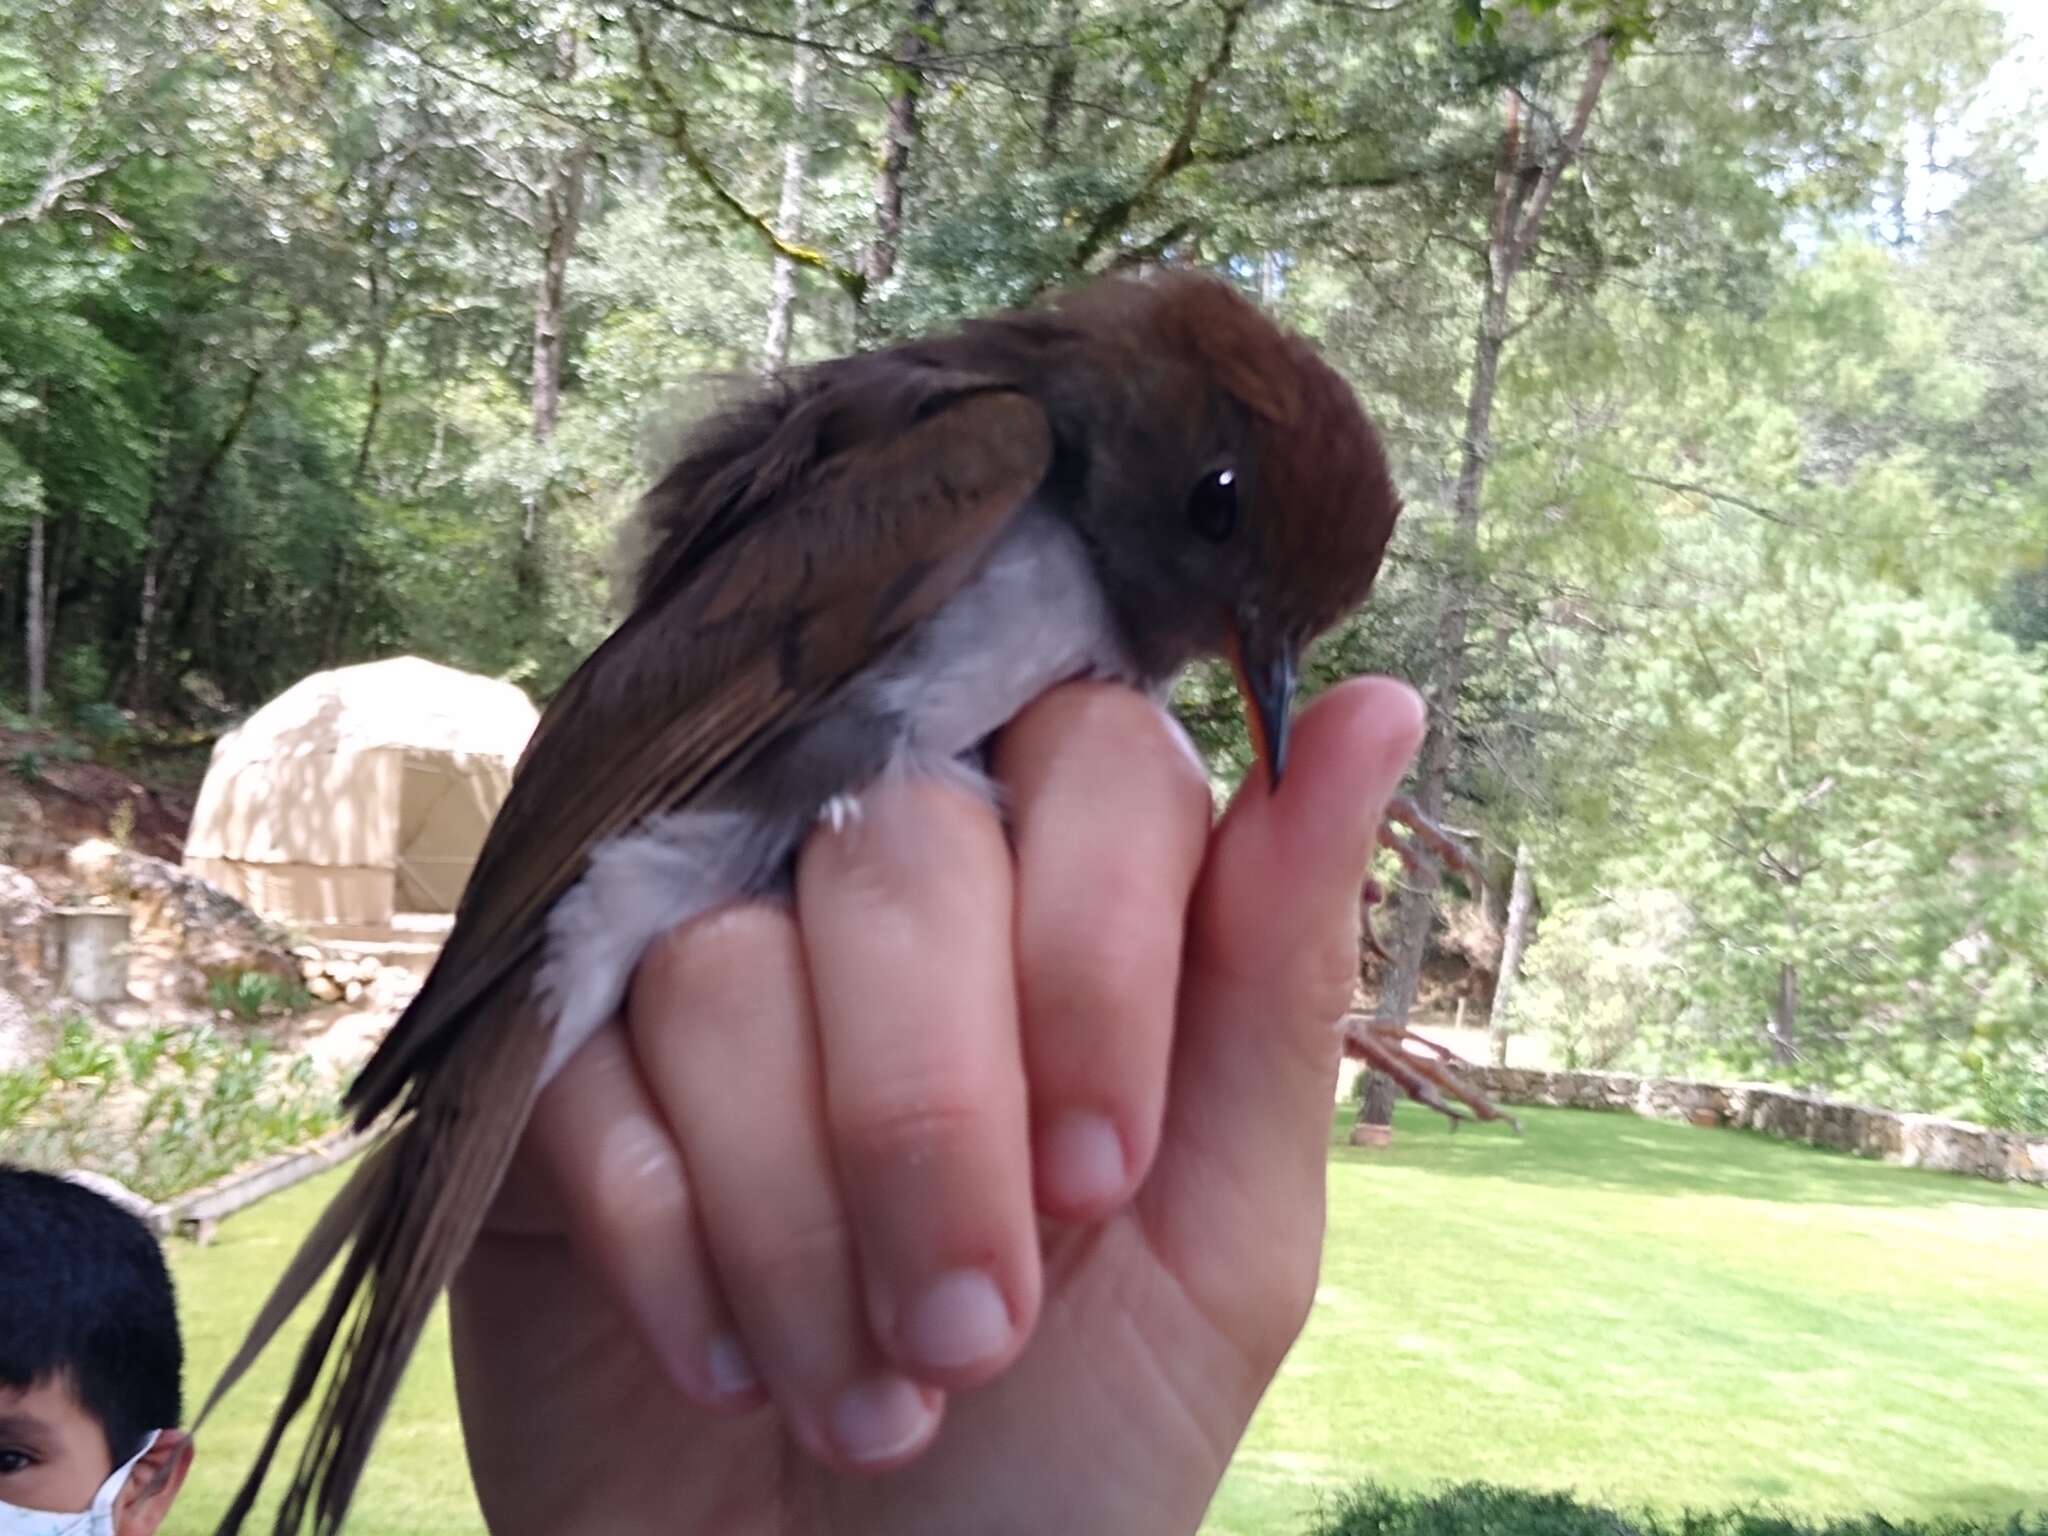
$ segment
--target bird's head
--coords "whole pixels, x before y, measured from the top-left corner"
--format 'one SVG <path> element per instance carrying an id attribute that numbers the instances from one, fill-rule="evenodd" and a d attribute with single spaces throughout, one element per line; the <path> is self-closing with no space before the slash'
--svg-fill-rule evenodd
<path id="1" fill-rule="evenodd" d="M 1052 371 L 1043 387 L 1062 455 L 1059 497 L 1095 553 L 1106 591 L 1140 666 L 1161 677 L 1198 655 L 1227 655 L 1236 667 L 1255 744 L 1276 787 L 1285 768 L 1289 715 L 1301 658 L 1311 641 L 1367 598 L 1401 507 L 1378 435 L 1347 383 L 1300 338 L 1284 331 L 1225 283 L 1189 273 L 1152 280 L 1106 279 L 1064 297 L 1054 311 L 1074 339 L 1067 366 Z"/>

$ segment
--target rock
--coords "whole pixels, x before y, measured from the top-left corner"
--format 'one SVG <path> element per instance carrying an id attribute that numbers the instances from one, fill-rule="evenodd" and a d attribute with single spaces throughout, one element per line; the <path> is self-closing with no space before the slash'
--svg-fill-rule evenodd
<path id="1" fill-rule="evenodd" d="M 312 978 L 307 985 L 307 989 L 311 996 L 320 1002 L 329 1003 L 339 1001 L 342 995 L 341 988 L 330 978 L 324 975 L 319 975 Z"/>
<path id="2" fill-rule="evenodd" d="M 380 969 L 376 977 L 368 985 L 369 998 L 373 1006 L 394 1011 L 401 1010 L 412 1001 L 421 988 L 422 978 L 405 968 L 388 966 Z"/>
<path id="3" fill-rule="evenodd" d="M 4 987 L 0 987 L 0 1073 L 30 1066 L 42 1060 L 53 1042 L 48 1038 L 49 1031 L 38 1023 L 35 1013 L 22 997 Z"/>
<path id="4" fill-rule="evenodd" d="M 96 838 L 77 843 L 65 854 L 65 863 L 75 878 L 95 895 L 113 896 L 119 888 L 121 879 L 120 861 L 125 850 L 111 841 Z"/>
<path id="5" fill-rule="evenodd" d="M 1688 1120 L 1697 1125 L 1730 1125 L 1780 1139 L 1803 1142 L 1894 1163 L 1993 1179 L 2048 1184 L 2048 1140 L 1970 1123 L 1832 1100 L 1767 1083 L 1722 1084 L 1611 1073 L 1566 1071 L 1545 1072 L 1479 1066 L 1470 1071 L 1470 1083 L 1501 1104 L 1535 1104 L 1584 1109 L 1629 1109 L 1643 1116 Z"/>
<path id="6" fill-rule="evenodd" d="M 2010 1142 L 2007 1176 L 2012 1179 L 2039 1184 L 2048 1184 L 2048 1138 L 2031 1138 L 2015 1135 Z"/>
<path id="7" fill-rule="evenodd" d="M 316 970 L 324 960 L 324 955 L 320 948 L 311 944 L 302 944 L 292 947 L 290 954 L 295 958 L 314 966 Z"/>
<path id="8" fill-rule="evenodd" d="M 352 979 L 345 983 L 343 990 L 343 1000 L 347 1003 L 352 1005 L 360 1002 L 364 995 L 365 988 L 362 981 Z"/>
<path id="9" fill-rule="evenodd" d="M 231 895 L 198 876 L 168 862 L 103 840 L 92 840 L 72 848 L 66 859 L 76 875 L 91 887 L 129 900 L 138 927 L 163 928 L 177 935 L 180 951 L 179 984 L 188 1001 L 203 1001 L 207 984 L 220 975 L 255 970 L 287 980 L 302 979 L 301 959 L 293 954 L 288 935 Z"/>
<path id="10" fill-rule="evenodd" d="M 63 845 L 53 840 L 43 808 L 35 796 L 9 782 L 0 781 L 0 859 L 16 864 L 41 865 L 54 857 Z"/>
<path id="11" fill-rule="evenodd" d="M 43 959 L 44 925 L 52 906 L 31 878 L 15 867 L 0 865 L 0 985 L 14 990 L 37 991 L 47 983 Z"/>
<path id="12" fill-rule="evenodd" d="M 300 976 L 302 981 L 309 983 L 319 978 L 325 974 L 325 962 L 314 959 L 301 960 L 300 967 Z"/>

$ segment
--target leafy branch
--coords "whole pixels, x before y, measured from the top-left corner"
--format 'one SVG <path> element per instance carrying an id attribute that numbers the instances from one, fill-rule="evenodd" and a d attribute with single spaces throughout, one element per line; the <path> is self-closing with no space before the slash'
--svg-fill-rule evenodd
<path id="1" fill-rule="evenodd" d="M 1135 189 L 1098 210 L 1067 260 L 1068 271 L 1081 272 L 1104 245 L 1121 233 L 1135 216 L 1171 178 L 1196 161 L 1195 139 L 1210 92 L 1229 64 L 1238 31 L 1252 0 L 1229 0 L 1223 10 L 1223 29 L 1215 51 L 1191 81 L 1183 102 L 1178 132 Z"/>
<path id="2" fill-rule="evenodd" d="M 858 307 L 865 299 L 869 282 L 863 273 L 836 260 L 818 248 L 787 239 L 776 230 L 765 215 L 748 206 L 724 181 L 693 137 L 688 113 L 654 62 L 646 24 L 639 15 L 629 12 L 627 18 L 635 39 L 640 80 L 662 108 L 662 116 L 651 123 L 653 130 L 675 149 L 717 203 L 742 226 L 758 237 L 772 254 L 830 278 Z"/>

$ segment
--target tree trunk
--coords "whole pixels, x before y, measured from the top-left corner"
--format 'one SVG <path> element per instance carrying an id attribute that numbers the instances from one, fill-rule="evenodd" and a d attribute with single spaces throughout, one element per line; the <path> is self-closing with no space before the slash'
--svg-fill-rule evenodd
<path id="1" fill-rule="evenodd" d="M 45 514 L 39 501 L 30 512 L 29 543 L 25 585 L 24 619 L 26 658 L 26 701 L 28 714 L 32 721 L 41 715 L 47 684 L 47 632 L 45 628 Z"/>
<path id="2" fill-rule="evenodd" d="M 157 624 L 161 598 L 161 571 L 166 530 L 160 504 L 153 512 L 150 522 L 132 656 L 132 671 L 126 691 L 131 708 L 146 703 L 152 660 L 153 635 Z"/>
<path id="3" fill-rule="evenodd" d="M 535 294 L 531 382 L 531 425 L 534 442 L 545 447 L 552 439 L 559 423 L 564 361 L 567 269 L 579 235 L 584 203 L 586 172 L 594 150 L 588 139 L 579 139 L 552 165 L 541 201 L 542 261 Z M 541 548 L 545 491 L 537 486 L 527 492 L 514 573 L 517 590 L 529 610 L 538 606 L 546 583 Z"/>
<path id="4" fill-rule="evenodd" d="M 1039 135 L 1039 157 L 1041 166 L 1050 167 L 1057 162 L 1062 146 L 1063 130 L 1072 105 L 1073 89 L 1077 75 L 1077 60 L 1072 38 L 1077 19 L 1077 0 L 1059 0 L 1054 9 L 1053 31 L 1058 41 L 1047 80 L 1046 94 Z"/>
<path id="5" fill-rule="evenodd" d="M 1788 962 L 1781 964 L 1770 1028 L 1770 1041 L 1773 1063 L 1779 1067 L 1790 1067 L 1797 1061 L 1796 1028 L 1798 1005 L 1798 978 L 1796 965 Z"/>
<path id="6" fill-rule="evenodd" d="M 531 382 L 532 435 L 537 443 L 547 444 L 558 426 L 562 385 L 567 267 L 577 239 L 583 204 L 585 173 L 592 151 L 588 142 L 579 141 L 554 167 L 544 194 L 542 264 L 536 291 Z"/>
<path id="7" fill-rule="evenodd" d="M 372 352 L 372 365 L 367 387 L 366 411 L 350 476 L 350 488 L 359 490 L 368 478 L 376 433 L 384 406 L 389 338 L 377 295 L 377 282 L 374 272 L 370 279 L 372 299 L 371 323 L 375 327 Z"/>
<path id="8" fill-rule="evenodd" d="M 1397 904 L 1396 936 L 1392 952 L 1393 962 L 1381 984 L 1375 1012 L 1377 1018 L 1406 1024 L 1417 1000 L 1429 932 L 1434 918 L 1433 892 L 1437 879 L 1432 863 L 1425 860 Z M 1366 1126 L 1389 1127 L 1400 1092 L 1393 1079 L 1375 1070 L 1369 1077 L 1359 1123 Z"/>
<path id="9" fill-rule="evenodd" d="M 1417 806 L 1431 820 L 1441 822 L 1455 753 L 1456 710 L 1464 679 L 1466 646 L 1473 604 L 1472 579 L 1477 566 L 1478 536 L 1494 397 L 1506 334 L 1506 292 L 1498 282 L 1490 281 L 1482 312 L 1468 404 L 1461 470 L 1454 498 L 1455 517 L 1450 579 L 1434 642 L 1435 676 L 1429 726 L 1418 769 Z M 1405 1025 L 1418 995 L 1429 935 L 1434 922 L 1439 875 L 1433 861 L 1424 861 L 1401 894 L 1392 963 L 1380 995 L 1378 1016 Z M 1376 1081 L 1369 1088 L 1364 1118 L 1371 1124 L 1390 1124 L 1395 1085 Z M 1384 1118 L 1373 1118 L 1374 1107 L 1384 1100 Z"/>
<path id="10" fill-rule="evenodd" d="M 370 319 L 373 333 L 372 364 L 367 386 L 365 415 L 349 480 L 350 491 L 359 496 L 370 475 L 375 438 L 384 406 L 389 337 L 381 300 L 381 284 L 374 264 L 369 271 Z M 325 618 L 320 630 L 319 665 L 329 669 L 339 662 L 354 576 L 355 530 L 353 518 L 349 526 L 342 529 L 338 537 L 333 570 L 328 586 Z"/>
<path id="11" fill-rule="evenodd" d="M 1497 158 L 1479 321 L 1476 333 L 1459 474 L 1453 498 L 1454 521 L 1446 592 L 1434 640 L 1429 728 L 1420 758 L 1415 802 L 1426 817 L 1441 821 L 1455 756 L 1457 720 L 1466 665 L 1466 645 L 1474 609 L 1484 485 L 1491 447 L 1491 422 L 1502 356 L 1509 336 L 1509 316 L 1514 279 L 1540 235 L 1544 217 L 1562 172 L 1577 154 L 1611 65 L 1611 43 L 1601 36 L 1588 44 L 1588 65 L 1572 121 L 1537 171 L 1529 164 L 1523 137 L 1521 96 L 1511 90 L 1503 94 L 1503 127 Z M 1404 1024 L 1418 992 L 1439 877 L 1433 862 L 1427 860 L 1403 895 L 1392 966 L 1381 995 L 1380 1016 Z M 1369 1123 L 1389 1124 L 1394 1088 L 1386 1083 L 1384 1093 L 1368 1092 L 1367 1111 L 1383 1098 L 1388 1118 Z"/>
<path id="12" fill-rule="evenodd" d="M 1526 843 L 1518 843 L 1505 924 L 1501 959 L 1489 1022 L 1489 1057 L 1494 1066 L 1506 1066 L 1511 1002 L 1524 950 L 1533 897 L 1529 850 Z"/>
<path id="13" fill-rule="evenodd" d="M 786 240 L 800 240 L 804 197 L 810 78 L 809 49 L 799 44 L 793 48 L 789 80 L 791 124 L 785 147 L 776 230 Z M 795 262 L 778 251 L 774 257 L 763 356 L 763 372 L 773 374 L 783 368 L 788 360 L 797 283 Z M 794 0 L 791 24 L 793 33 L 804 35 L 808 20 L 808 0 Z"/>
<path id="14" fill-rule="evenodd" d="M 899 36 L 895 52 L 896 88 L 891 98 L 876 186 L 876 226 L 864 270 L 871 289 L 892 276 L 900 253 L 905 180 L 918 132 L 918 101 L 923 85 L 922 65 L 931 52 L 930 37 L 936 16 L 937 0 L 913 0 L 910 23 Z"/>

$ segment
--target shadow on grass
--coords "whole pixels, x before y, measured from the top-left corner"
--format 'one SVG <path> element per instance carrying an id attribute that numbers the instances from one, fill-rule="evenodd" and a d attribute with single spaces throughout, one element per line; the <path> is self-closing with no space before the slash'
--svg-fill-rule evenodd
<path id="1" fill-rule="evenodd" d="M 1427 1494 L 1406 1493 L 1367 1483 L 1323 1508 L 1311 1536 L 2048 1536 L 2048 1512 L 1986 1518 L 1938 1516 L 1923 1520 L 1894 1520 L 1875 1515 L 1814 1521 L 1781 1514 L 1764 1507 L 1688 1511 L 1675 1517 L 1582 1502 L 1566 1494 L 1474 1483 L 1446 1487 Z"/>
<path id="2" fill-rule="evenodd" d="M 1501 1125 L 1467 1125 L 1453 1132 L 1428 1112 L 1404 1104 L 1397 1113 L 1395 1144 L 1385 1149 L 1351 1148 L 1346 1142 L 1357 1111 L 1351 1105 L 1340 1108 L 1333 1133 L 1337 1158 L 1376 1166 L 1554 1187 L 1685 1197 L 1705 1194 L 1784 1203 L 1906 1207 L 1975 1206 L 2048 1210 L 2048 1190 L 1896 1166 L 1731 1129 L 1705 1129 L 1615 1112 L 1532 1108 L 1517 1110 L 1525 1131 L 1519 1139 Z"/>

